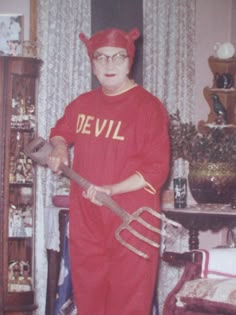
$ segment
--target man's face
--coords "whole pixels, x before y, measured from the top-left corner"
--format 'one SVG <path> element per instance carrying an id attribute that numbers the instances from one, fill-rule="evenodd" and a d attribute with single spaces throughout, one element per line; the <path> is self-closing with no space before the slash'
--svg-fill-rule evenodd
<path id="1" fill-rule="evenodd" d="M 124 87 L 127 83 L 128 76 L 129 70 L 129 65 L 130 61 L 126 49 L 117 47 L 101 47 L 94 52 L 94 57 L 92 62 L 93 70 L 94 75 L 96 76 L 103 89 L 115 94 Z"/>

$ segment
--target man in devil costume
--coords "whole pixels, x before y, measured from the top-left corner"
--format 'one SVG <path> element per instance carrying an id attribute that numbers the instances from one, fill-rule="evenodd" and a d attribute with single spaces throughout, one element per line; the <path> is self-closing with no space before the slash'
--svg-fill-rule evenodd
<path id="1" fill-rule="evenodd" d="M 74 183 L 71 184 L 70 199 L 70 250 L 73 291 L 79 315 L 149 315 L 155 288 L 158 263 L 159 250 L 143 242 L 128 231 L 122 231 L 122 238 L 127 242 L 147 253 L 150 259 L 142 258 L 122 245 L 115 237 L 115 232 L 122 222 L 120 218 L 96 199 L 97 191 L 103 191 L 109 195 L 124 209 L 131 214 L 141 207 L 145 206 L 160 212 L 159 198 L 160 190 L 168 175 L 169 157 L 168 115 L 160 100 L 147 91 L 130 78 L 129 75 L 135 52 L 134 42 L 140 35 L 138 30 L 134 29 L 127 33 L 120 29 L 110 28 L 96 33 L 89 39 L 81 32 L 80 38 L 86 46 L 93 73 L 100 84 L 99 88 L 80 95 L 66 107 L 63 117 L 58 120 L 50 135 L 50 141 L 54 148 L 48 159 L 48 165 L 54 172 L 58 172 L 60 163 L 68 164 L 68 146 L 74 146 L 73 169 L 93 184 L 85 191 Z M 133 226 L 139 233 L 148 238 L 160 243 L 160 236 L 134 221 Z M 145 212 L 144 219 L 157 228 L 161 226 L 160 220 Z"/>

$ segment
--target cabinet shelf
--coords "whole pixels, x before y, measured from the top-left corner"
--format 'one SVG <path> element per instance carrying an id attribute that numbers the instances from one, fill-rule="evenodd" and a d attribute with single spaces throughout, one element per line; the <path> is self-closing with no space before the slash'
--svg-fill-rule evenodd
<path id="1" fill-rule="evenodd" d="M 208 64 L 214 76 L 215 73 L 230 73 L 234 75 L 236 74 L 236 58 L 234 57 L 226 59 L 221 59 L 211 56 L 210 56 L 208 60 Z"/>
<path id="2" fill-rule="evenodd" d="M 20 241 L 24 241 L 32 238 L 32 236 L 17 237 L 15 236 L 9 236 L 9 240 L 12 241 L 18 241 L 16 242 Z"/>
<path id="3" fill-rule="evenodd" d="M 21 182 L 23 183 L 19 182 L 11 182 L 8 184 L 12 187 L 33 187 L 34 183 L 32 182 Z"/>
<path id="4" fill-rule="evenodd" d="M 15 130 L 19 132 L 26 132 L 30 133 L 34 132 L 34 129 L 32 128 L 20 128 L 13 126 L 10 127 L 12 128 L 10 129 Z"/>

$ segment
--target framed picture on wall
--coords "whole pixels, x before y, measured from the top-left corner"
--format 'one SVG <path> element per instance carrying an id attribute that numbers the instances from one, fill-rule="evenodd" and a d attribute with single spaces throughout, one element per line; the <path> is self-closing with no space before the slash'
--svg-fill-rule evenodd
<path id="1" fill-rule="evenodd" d="M 23 15 L 21 14 L 0 14 L 0 55 L 6 55 L 17 56 L 22 55 L 23 33 Z"/>

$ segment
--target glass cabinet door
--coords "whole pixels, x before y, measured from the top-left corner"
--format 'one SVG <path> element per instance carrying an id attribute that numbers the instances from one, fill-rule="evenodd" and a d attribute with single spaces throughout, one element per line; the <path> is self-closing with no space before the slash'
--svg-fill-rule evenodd
<path id="1" fill-rule="evenodd" d="M 4 78 L 4 93 L 3 102 L 4 110 L 2 110 L 5 122 L 5 137 L 4 158 L 4 176 L 4 210 L 4 227 L 6 240 L 3 244 L 4 250 L 3 264 L 4 268 L 4 298 L 3 305 L 6 314 L 30 314 L 36 307 L 34 300 L 34 263 L 35 199 L 36 182 L 35 177 L 35 166 L 32 160 L 24 154 L 24 148 L 35 136 L 37 131 L 35 98 L 36 90 L 36 80 L 40 64 L 39 60 L 31 58 L 15 57 L 5 57 Z"/>
<path id="2" fill-rule="evenodd" d="M 12 79 L 12 90 L 10 131 L 9 188 L 8 231 L 8 292 L 25 292 L 33 290 L 33 279 L 32 275 L 33 269 L 33 246 L 34 216 L 34 168 L 32 160 L 24 154 L 24 147 L 34 136 L 36 128 L 35 117 L 34 86 L 35 80 L 16 75 Z"/>

